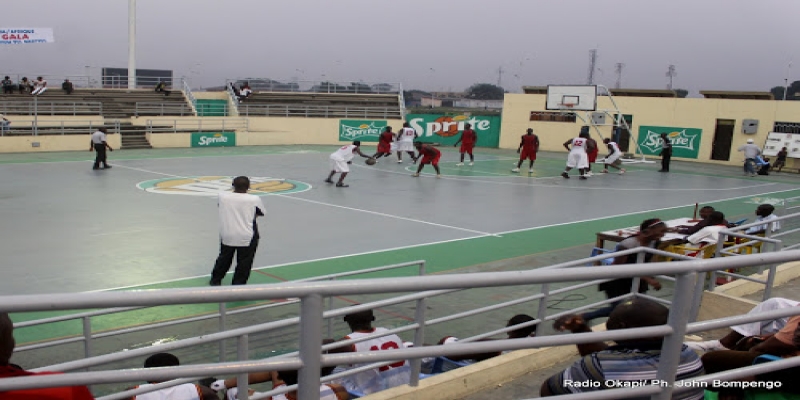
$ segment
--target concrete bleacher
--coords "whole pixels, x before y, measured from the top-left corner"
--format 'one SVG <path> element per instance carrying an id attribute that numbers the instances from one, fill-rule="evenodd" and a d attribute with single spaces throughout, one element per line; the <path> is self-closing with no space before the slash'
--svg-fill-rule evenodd
<path id="1" fill-rule="evenodd" d="M 339 118 L 359 118 L 400 119 L 402 115 L 400 100 L 397 94 L 360 94 L 338 93 L 288 92 L 254 92 L 250 97 L 239 103 L 239 114 L 243 116 L 275 116 L 298 117 Z"/>
<path id="2" fill-rule="evenodd" d="M 35 109 L 39 115 L 101 115 L 108 119 L 122 119 L 134 116 L 153 116 L 160 115 L 189 116 L 193 115 L 192 107 L 181 91 L 173 90 L 170 97 L 147 89 L 76 89 L 70 96 L 60 89 L 53 88 L 35 98 L 38 104 L 34 105 L 34 98 L 28 94 L 0 94 L 0 113 L 11 115 L 32 115 Z"/>

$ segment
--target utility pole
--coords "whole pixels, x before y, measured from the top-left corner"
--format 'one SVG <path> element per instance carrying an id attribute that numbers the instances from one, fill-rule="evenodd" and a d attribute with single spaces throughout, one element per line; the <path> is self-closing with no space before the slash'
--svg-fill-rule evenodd
<path id="1" fill-rule="evenodd" d="M 668 91 L 673 89 L 673 79 L 676 75 L 677 77 L 676 69 L 675 65 L 669 65 L 666 75 L 669 79 L 669 82 L 667 87 Z"/>
<path id="2" fill-rule="evenodd" d="M 129 0 L 129 20 L 128 33 L 129 37 L 128 67 L 128 89 L 136 89 L 136 49 L 135 51 L 136 43 L 136 0 Z"/>
<path id="3" fill-rule="evenodd" d="M 616 63 L 615 66 L 615 71 L 617 75 L 617 79 L 615 85 L 616 90 L 621 88 L 622 78 L 623 69 L 625 65 L 624 63 Z"/>
<path id="4" fill-rule="evenodd" d="M 505 73 L 501 65 L 498 69 L 498 78 L 497 85 L 498 87 L 502 87 L 502 75 Z"/>
<path id="5" fill-rule="evenodd" d="M 590 51 L 590 61 L 587 82 L 587 84 L 592 85 L 594 82 L 594 74 L 596 69 L 597 55 L 597 49 L 593 49 L 591 50 Z"/>

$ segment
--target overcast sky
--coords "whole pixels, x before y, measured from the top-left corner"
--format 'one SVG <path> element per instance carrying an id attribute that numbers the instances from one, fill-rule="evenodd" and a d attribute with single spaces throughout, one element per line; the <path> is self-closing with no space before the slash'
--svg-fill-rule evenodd
<path id="1" fill-rule="evenodd" d="M 800 23 L 792 20 L 800 14 L 799 0 L 425 0 L 138 0 L 137 68 L 170 69 L 194 79 L 197 85 L 213 86 L 235 77 L 266 77 L 279 80 L 329 80 L 402 83 L 406 89 L 462 90 L 473 82 L 498 82 L 498 68 L 503 67 L 502 85 L 515 92 L 522 86 L 587 82 L 590 49 L 598 48 L 596 82 L 613 88 L 616 80 L 615 63 L 624 63 L 623 88 L 666 88 L 668 64 L 676 65 L 675 87 L 696 92 L 701 89 L 765 91 L 782 84 L 785 77 L 800 81 Z M 84 74 L 87 64 L 96 77 L 103 66 L 127 67 L 127 0 L 26 0 L 3 3 L 3 27 L 54 27 L 56 43 L 0 47 L 0 73 L 51 74 Z M 793 57 L 798 57 L 792 69 L 786 68 Z"/>

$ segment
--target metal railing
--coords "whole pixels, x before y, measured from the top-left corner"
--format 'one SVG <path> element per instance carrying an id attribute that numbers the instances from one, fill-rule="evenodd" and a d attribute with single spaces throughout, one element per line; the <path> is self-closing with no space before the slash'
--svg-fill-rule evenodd
<path id="1" fill-rule="evenodd" d="M 192 109 L 197 116 L 197 101 L 192 91 L 190 86 L 186 80 L 182 78 L 182 89 L 184 96 L 189 100 Z"/>
<path id="2" fill-rule="evenodd" d="M 0 391 L 16 389 L 169 379 L 191 377 L 240 374 L 259 371 L 300 369 L 298 395 L 301 400 L 319 399 L 320 366 L 389 362 L 406 359 L 412 360 L 412 378 L 419 369 L 420 358 L 425 357 L 532 348 L 604 341 L 657 337 L 664 337 L 656 378 L 665 385 L 601 391 L 569 396 L 578 399 L 620 399 L 648 395 L 655 399 L 669 399 L 674 391 L 681 391 L 674 384 L 683 338 L 686 333 L 781 315 L 790 315 L 797 310 L 786 309 L 771 313 L 690 324 L 692 297 L 685 294 L 693 292 L 702 273 L 731 267 L 738 268 L 775 264 L 800 260 L 800 250 L 791 250 L 764 254 L 669 263 L 638 264 L 635 270 L 622 264 L 602 267 L 546 268 L 527 271 L 478 273 L 402 278 L 353 280 L 321 283 L 297 282 L 236 287 L 171 289 L 150 291 L 6 296 L 0 304 L 0 311 L 12 312 L 79 309 L 105 307 L 134 307 L 294 298 L 300 298 L 300 317 L 193 338 L 194 343 L 209 343 L 234 334 L 238 339 L 240 361 L 165 368 L 86 372 L 30 377 L 0 379 Z M 675 286 L 667 325 L 610 331 L 438 346 L 418 346 L 413 348 L 331 355 L 321 353 L 323 318 L 343 315 L 375 307 L 370 303 L 325 312 L 323 298 L 333 296 L 413 292 L 406 299 L 420 296 L 414 324 L 409 325 L 416 330 L 416 338 L 421 338 L 426 325 L 424 297 L 447 291 L 475 288 L 490 288 L 533 284 L 550 285 L 558 283 L 674 274 Z M 299 355 L 285 355 L 254 361 L 247 359 L 249 334 L 288 322 L 300 322 L 301 335 Z M 686 381 L 703 381 L 710 378 L 727 379 L 741 374 L 800 365 L 800 357 Z M 148 349 L 139 349 L 102 356 L 105 362 L 175 349 L 174 342 Z M 96 364 L 98 357 L 91 361 L 81 360 L 49 367 L 54 370 L 71 370 Z M 247 399 L 247 379 L 239 379 L 239 395 Z M 347 342 L 340 342 L 329 347 L 338 347 Z M 608 258 L 603 255 L 593 258 Z"/>
<path id="3" fill-rule="evenodd" d="M 298 117 L 313 118 L 380 118 L 384 119 L 393 118 L 402 118 L 402 109 L 399 107 L 374 107 L 340 106 L 304 105 L 300 104 L 294 105 L 270 104 L 250 104 L 246 101 L 238 105 L 239 115 L 246 116 Z"/>
<path id="4" fill-rule="evenodd" d="M 0 113 L 11 115 L 71 115 L 75 116 L 80 115 L 101 115 L 103 111 L 103 103 L 91 101 L 87 102 L 56 102 L 42 101 L 37 99 L 37 101 L 0 101 Z"/>
<path id="5" fill-rule="evenodd" d="M 33 136 L 56 135 L 76 135 L 91 134 L 96 131 L 98 127 L 106 127 L 109 134 L 115 134 L 120 133 L 120 120 L 114 120 L 110 125 L 106 122 L 98 120 L 88 120 L 84 121 L 80 120 L 71 120 L 69 121 L 50 121 L 42 123 L 35 121 L 16 121 L 11 123 L 8 129 L 0 128 L 0 136 Z"/>
<path id="6" fill-rule="evenodd" d="M 136 89 L 150 89 L 155 88 L 156 85 L 162 81 L 166 83 L 168 88 L 172 87 L 176 87 L 176 82 L 185 80 L 181 78 L 170 76 L 157 77 L 151 76 L 136 76 Z M 101 75 L 100 87 L 104 88 L 119 89 L 128 89 L 128 75 Z"/>
<path id="7" fill-rule="evenodd" d="M 222 131 L 249 130 L 249 120 L 245 118 L 238 118 L 216 119 L 209 117 L 204 118 L 199 118 L 191 120 L 147 120 L 145 129 L 147 133 L 171 133 L 188 132 L 211 131 L 218 130 Z"/>
<path id="8" fill-rule="evenodd" d="M 134 109 L 134 116 L 171 116 L 175 115 L 184 116 L 192 116 L 196 115 L 193 108 L 184 102 L 169 102 L 165 103 L 143 102 L 136 102 Z"/>
<path id="9" fill-rule="evenodd" d="M 267 78 L 240 78 L 238 79 L 227 79 L 225 84 L 229 87 L 232 82 L 240 87 L 242 83 L 247 83 L 254 92 L 301 92 L 324 93 L 363 94 L 396 94 L 402 91 L 400 83 L 378 83 L 351 81 L 343 82 L 337 82 L 322 80 L 301 80 L 277 81 Z"/>
<path id="10" fill-rule="evenodd" d="M 3 73 L 0 77 L 0 79 L 6 76 L 13 82 L 16 87 L 16 92 L 18 92 L 18 87 L 23 77 L 27 77 L 30 85 L 40 76 L 47 81 L 48 87 L 47 85 L 48 91 L 56 90 L 61 91 L 61 85 L 65 79 L 69 79 L 75 88 L 86 87 L 90 87 L 90 80 L 88 76 L 84 75 L 70 75 L 48 74 L 34 74 L 12 73 Z"/>

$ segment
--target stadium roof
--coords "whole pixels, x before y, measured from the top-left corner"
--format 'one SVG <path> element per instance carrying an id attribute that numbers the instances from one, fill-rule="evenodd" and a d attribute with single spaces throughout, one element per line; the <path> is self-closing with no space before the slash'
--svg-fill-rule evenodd
<path id="1" fill-rule="evenodd" d="M 732 99 L 740 99 L 763 100 L 775 100 L 773 94 L 770 92 L 759 92 L 737 91 L 699 91 L 705 98 Z"/>

